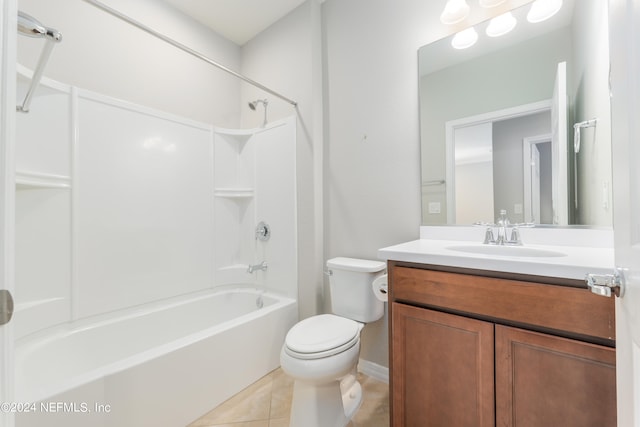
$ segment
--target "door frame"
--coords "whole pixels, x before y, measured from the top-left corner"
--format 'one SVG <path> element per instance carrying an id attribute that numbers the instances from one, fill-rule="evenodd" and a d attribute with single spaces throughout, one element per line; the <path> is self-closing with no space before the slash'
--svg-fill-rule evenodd
<path id="1" fill-rule="evenodd" d="M 17 14 L 17 0 L 0 0 L 0 288 L 14 292 L 15 274 L 14 269 L 15 247 L 14 231 L 15 217 L 15 185 L 14 181 L 15 159 L 16 88 L 15 71 L 16 66 Z M 10 322 L 0 327 L 0 402 L 12 402 L 14 398 L 13 390 L 14 378 L 14 347 L 13 324 Z M 1 410 L 0 415 L 0 427 L 14 427 L 14 414 L 10 411 Z"/>
<path id="2" fill-rule="evenodd" d="M 615 264 L 626 278 L 625 291 L 621 298 L 616 298 L 616 346 L 618 426 L 623 427 L 640 427 L 640 405 L 638 401 L 640 390 L 640 232 L 637 214 L 640 210 L 640 185 L 637 181 L 639 174 L 636 163 L 640 155 L 640 125 L 636 119 L 640 109 L 640 79 L 637 74 L 640 69 L 640 55 L 637 50 L 640 39 L 640 0 L 609 0 L 609 30 L 611 114 L 613 177 L 613 208 Z"/>
<path id="3" fill-rule="evenodd" d="M 524 214 L 525 222 L 537 222 L 539 225 L 541 218 L 534 218 L 533 214 L 532 191 L 533 176 L 532 169 L 532 154 L 533 146 L 537 146 L 539 144 L 551 143 L 552 137 L 551 133 L 529 137 L 525 137 L 523 140 L 523 158 L 524 188 L 523 194 Z M 538 198 L 538 206 L 539 204 L 539 196 Z"/>
<path id="4" fill-rule="evenodd" d="M 456 213 L 455 196 L 455 130 L 459 128 L 491 122 L 525 116 L 547 111 L 551 112 L 552 104 L 552 99 L 545 100 L 503 109 L 445 122 L 446 177 L 445 185 L 446 187 L 447 224 L 455 224 Z"/>

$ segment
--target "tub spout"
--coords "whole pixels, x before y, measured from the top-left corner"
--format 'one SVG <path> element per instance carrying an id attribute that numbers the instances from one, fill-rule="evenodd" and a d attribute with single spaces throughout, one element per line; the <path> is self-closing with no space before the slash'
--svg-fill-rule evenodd
<path id="1" fill-rule="evenodd" d="M 254 265 L 249 265 L 247 271 L 250 274 L 258 270 L 266 271 L 267 269 L 267 265 L 266 261 L 263 261 L 262 263 Z"/>

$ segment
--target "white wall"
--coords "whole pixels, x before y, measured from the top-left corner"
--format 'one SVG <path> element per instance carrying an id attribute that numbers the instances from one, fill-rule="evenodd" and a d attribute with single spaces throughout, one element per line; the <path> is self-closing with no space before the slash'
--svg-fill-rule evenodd
<path id="1" fill-rule="evenodd" d="M 420 44 L 421 30 L 418 17 L 425 1 L 404 1 L 398 2 L 358 0 L 328 0 L 324 8 L 327 121 L 327 157 L 325 165 L 327 201 L 325 209 L 326 257 L 343 256 L 376 260 L 378 248 L 417 238 L 420 224 L 420 186 L 418 126 L 417 72 L 416 51 Z M 383 320 L 367 325 L 363 332 L 361 358 L 383 365 L 388 365 L 388 337 L 386 316 Z"/>
<path id="2" fill-rule="evenodd" d="M 109 102 L 101 96 L 94 96 L 79 90 L 77 110 L 72 126 L 79 130 L 74 155 L 74 166 L 71 175 L 72 206 L 71 210 L 74 276 L 71 285 L 72 320 L 209 288 L 214 284 L 211 265 L 214 249 L 213 221 L 215 217 L 212 200 L 214 189 L 211 127 L 203 124 L 192 123 L 127 104 Z M 30 287 L 40 287 L 42 282 L 17 282 Z"/>
<path id="3" fill-rule="evenodd" d="M 440 24 L 439 17 L 445 2 L 417 0 L 328 0 L 323 4 L 325 86 L 326 136 L 325 183 L 326 187 L 325 226 L 326 257 L 347 256 L 376 259 L 377 248 L 419 238 L 421 209 L 417 50 L 420 46 L 455 32 L 458 27 L 450 28 Z M 367 326 L 364 331 L 361 357 L 382 365 L 388 365 L 388 345 L 386 316 L 383 320 Z M 472 16 L 462 26 L 479 22 L 508 8 L 527 3 L 529 1 L 509 1 L 495 10 L 483 10 L 474 4 Z"/>
<path id="4" fill-rule="evenodd" d="M 496 216 L 494 211 L 493 164 L 492 150 L 493 138 L 493 127 L 491 122 L 458 127 L 453 130 L 453 137 L 455 165 L 453 182 L 455 189 L 455 224 L 472 224 L 479 221 L 494 223 Z M 447 205 L 447 212 L 452 208 Z M 441 185 L 437 187 L 445 187 Z"/>
<path id="5" fill-rule="evenodd" d="M 472 224 L 479 221 L 485 221 L 490 223 L 495 220 L 493 196 L 493 161 L 486 162 L 477 162 L 460 164 L 456 164 L 455 171 L 456 195 L 456 224 Z"/>
<path id="6" fill-rule="evenodd" d="M 63 34 L 62 43 L 56 44 L 44 74 L 58 81 L 203 122 L 226 127 L 237 127 L 239 123 L 238 99 L 241 82 L 236 78 L 80 0 L 19 0 L 18 5 L 20 10 L 33 16 L 46 25 L 55 28 Z M 233 69 L 239 69 L 241 48 L 159 1 L 149 0 L 110 0 L 103 2 L 154 29 Z M 18 63 L 33 69 L 43 47 L 43 40 L 18 37 Z"/>

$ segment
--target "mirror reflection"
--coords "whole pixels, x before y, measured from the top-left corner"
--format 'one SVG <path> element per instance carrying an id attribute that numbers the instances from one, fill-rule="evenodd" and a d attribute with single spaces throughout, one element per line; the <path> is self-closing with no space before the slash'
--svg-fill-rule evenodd
<path id="1" fill-rule="evenodd" d="M 478 221 L 494 222 L 503 208 L 512 222 L 533 222 L 537 224 L 611 226 L 611 143 L 608 77 L 609 64 L 607 3 L 600 0 L 564 1 L 561 10 L 548 20 L 536 23 L 527 20 L 531 4 L 511 11 L 517 23 L 514 29 L 505 35 L 493 37 L 487 35 L 488 22 L 476 25 L 477 42 L 464 50 L 452 47 L 453 36 L 422 47 L 419 51 L 422 193 L 422 221 L 424 225 L 445 224 L 470 224 Z"/>

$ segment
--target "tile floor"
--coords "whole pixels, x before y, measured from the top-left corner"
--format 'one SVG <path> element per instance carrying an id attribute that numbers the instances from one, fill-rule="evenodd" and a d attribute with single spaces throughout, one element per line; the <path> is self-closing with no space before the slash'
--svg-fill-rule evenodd
<path id="1" fill-rule="evenodd" d="M 281 369 L 277 369 L 192 423 L 187 427 L 289 427 L 289 416 L 293 387 L 293 382 Z M 358 379 L 363 386 L 364 399 L 360 409 L 348 427 L 389 427 L 388 392 L 388 385 L 360 373 Z"/>

